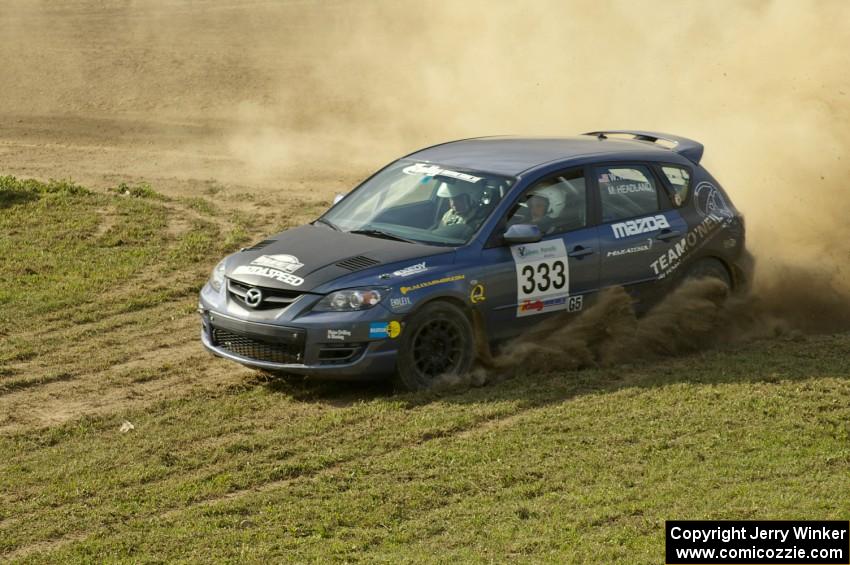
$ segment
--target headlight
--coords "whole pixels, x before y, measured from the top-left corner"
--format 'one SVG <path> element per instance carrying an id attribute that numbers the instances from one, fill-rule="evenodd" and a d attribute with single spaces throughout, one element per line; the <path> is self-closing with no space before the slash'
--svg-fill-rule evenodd
<path id="1" fill-rule="evenodd" d="M 209 282 L 210 286 L 217 291 L 220 291 L 225 281 L 225 260 L 221 260 L 213 270 Z"/>
<path id="2" fill-rule="evenodd" d="M 321 312 L 336 311 L 349 311 L 364 310 L 372 307 L 378 304 L 382 298 L 382 291 L 377 289 L 353 289 L 334 292 L 324 297 L 321 301 L 317 303 L 313 310 Z"/>

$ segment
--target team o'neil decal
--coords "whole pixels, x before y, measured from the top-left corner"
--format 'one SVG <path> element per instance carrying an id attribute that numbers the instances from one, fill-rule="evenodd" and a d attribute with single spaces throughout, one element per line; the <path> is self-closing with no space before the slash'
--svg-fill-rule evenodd
<path id="1" fill-rule="evenodd" d="M 582 306 L 581 296 L 569 297 L 569 264 L 563 240 L 557 239 L 535 243 L 512 246 L 511 250 L 516 267 L 517 289 L 517 310 L 516 315 L 520 317 L 558 310 L 578 311 Z"/>
<path id="2" fill-rule="evenodd" d="M 285 254 L 277 254 L 275 255 L 263 255 L 252 260 L 250 265 L 243 265 L 236 268 L 233 273 L 235 275 L 250 275 L 267 277 L 292 286 L 299 286 L 304 283 L 304 278 L 291 274 L 304 266 L 296 256 Z"/>
<path id="3" fill-rule="evenodd" d="M 726 226 L 734 220 L 734 213 L 717 187 L 708 182 L 702 182 L 695 188 L 693 197 L 697 211 L 703 219 L 681 238 L 665 248 L 650 265 L 654 273 L 659 279 L 667 277 L 682 265 L 683 259 L 707 243 Z"/>

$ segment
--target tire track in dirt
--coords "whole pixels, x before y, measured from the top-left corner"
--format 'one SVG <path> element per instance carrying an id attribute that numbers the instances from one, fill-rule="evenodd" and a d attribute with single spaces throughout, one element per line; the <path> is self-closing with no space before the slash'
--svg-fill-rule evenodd
<path id="1" fill-rule="evenodd" d="M 499 427 L 501 421 L 514 422 L 526 413 L 544 408 L 532 405 L 525 407 L 519 407 L 516 411 L 497 416 L 485 415 L 467 424 L 452 427 L 448 430 L 428 431 L 422 433 L 418 439 L 411 442 L 399 441 L 376 453 L 371 452 L 336 460 L 297 475 L 246 487 L 215 497 L 197 501 L 189 504 L 142 516 L 135 516 L 131 521 L 138 522 L 156 520 L 167 520 L 188 512 L 240 500 L 248 496 L 264 494 L 293 484 L 298 481 L 312 479 L 330 474 L 362 461 L 379 457 L 388 457 L 399 450 L 411 448 L 415 449 L 429 444 L 434 441 L 450 441 L 456 438 L 468 437 L 478 431 L 487 432 Z M 10 559 L 18 559 L 39 552 L 54 551 L 73 543 L 79 542 L 109 530 L 106 526 L 100 526 L 86 533 L 74 532 L 50 542 L 40 542 L 19 548 L 3 557 Z M 329 430 L 327 434 L 332 434 L 335 430 Z"/>

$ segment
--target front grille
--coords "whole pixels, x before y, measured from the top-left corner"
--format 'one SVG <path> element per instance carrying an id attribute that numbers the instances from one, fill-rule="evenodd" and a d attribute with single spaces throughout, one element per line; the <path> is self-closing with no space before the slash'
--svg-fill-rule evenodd
<path id="1" fill-rule="evenodd" d="M 228 293 L 231 299 L 232 299 L 244 307 L 251 308 L 257 310 L 280 308 L 286 308 L 299 297 L 303 293 L 296 291 L 285 290 L 263 287 L 255 287 L 229 278 L 228 283 Z M 248 306 L 245 301 L 246 292 L 252 288 L 258 288 L 262 293 L 263 298 L 260 304 L 256 306 Z"/>
<path id="2" fill-rule="evenodd" d="M 352 271 L 356 271 L 368 268 L 380 264 L 380 261 L 364 256 L 355 256 L 343 260 L 336 263 L 336 266 Z"/>
<path id="3" fill-rule="evenodd" d="M 352 343 L 348 344 L 329 344 L 323 345 L 319 351 L 318 360 L 320 364 L 327 365 L 336 365 L 350 363 L 361 357 L 366 348 L 367 343 Z"/>
<path id="4" fill-rule="evenodd" d="M 215 346 L 237 355 L 251 359 L 277 363 L 300 363 L 303 357 L 304 341 L 304 333 L 299 333 L 297 338 L 289 342 L 268 340 L 270 341 L 260 340 L 231 332 L 222 328 L 212 327 L 212 341 Z"/>

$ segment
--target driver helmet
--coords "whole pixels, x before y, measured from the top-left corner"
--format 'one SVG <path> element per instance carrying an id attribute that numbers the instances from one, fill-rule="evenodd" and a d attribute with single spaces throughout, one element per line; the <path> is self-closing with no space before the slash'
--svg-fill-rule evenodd
<path id="1" fill-rule="evenodd" d="M 547 187 L 536 189 L 531 192 L 529 199 L 532 197 L 541 197 L 548 203 L 548 207 L 546 215 L 551 218 L 558 218 L 565 206 L 565 202 L 566 198 L 564 192 L 553 186 Z"/>
<path id="2" fill-rule="evenodd" d="M 456 198 L 461 198 L 466 204 L 466 208 L 470 211 L 474 205 L 473 195 L 477 193 L 474 188 L 466 186 L 466 183 L 459 182 L 450 184 L 446 182 L 442 182 L 438 188 L 437 193 L 438 197 L 455 199 Z"/>
<path id="3" fill-rule="evenodd" d="M 466 183 L 457 182 L 452 184 L 446 182 L 442 182 L 438 188 L 437 193 L 437 197 L 449 198 L 453 198 L 464 195 L 471 199 L 471 197 L 474 191 L 471 187 L 464 186 Z"/>

